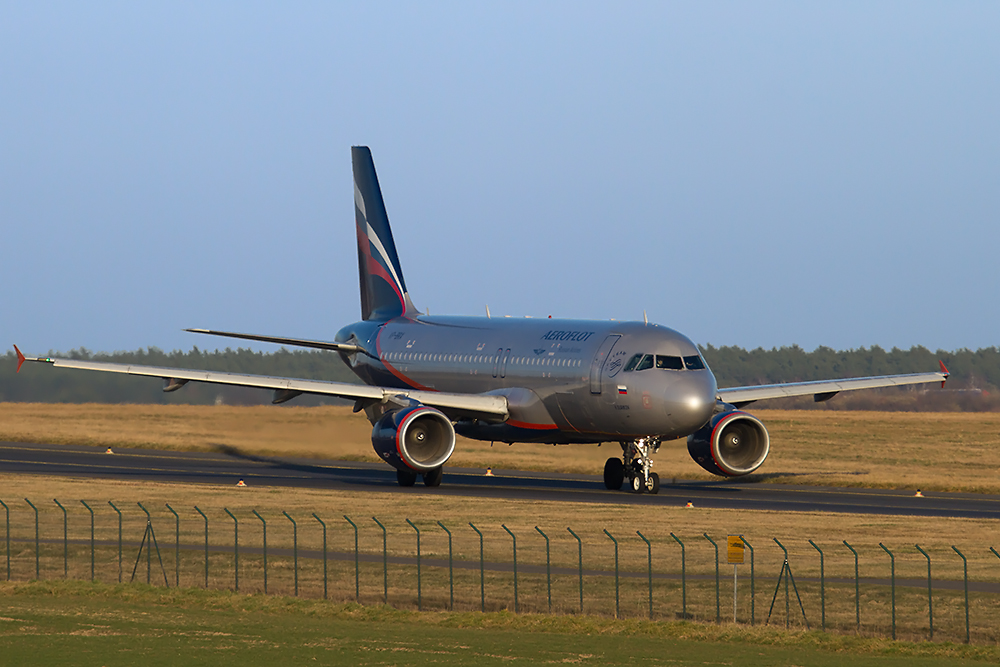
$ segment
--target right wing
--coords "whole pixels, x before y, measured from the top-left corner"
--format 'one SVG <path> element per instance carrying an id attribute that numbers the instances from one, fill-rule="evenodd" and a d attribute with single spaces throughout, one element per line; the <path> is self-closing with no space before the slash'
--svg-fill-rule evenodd
<path id="1" fill-rule="evenodd" d="M 275 402 L 282 402 L 300 394 L 324 395 L 357 400 L 362 405 L 366 402 L 405 403 L 413 401 L 439 409 L 450 418 L 476 418 L 492 421 L 505 421 L 509 415 L 507 399 L 503 396 L 480 394 L 466 394 L 404 389 L 325 381 L 250 375 L 226 372 L 184 369 L 52 358 L 25 357 L 15 345 L 18 361 L 18 372 L 25 361 L 45 363 L 55 367 L 108 372 L 139 376 L 163 378 L 165 391 L 172 391 L 191 381 L 275 390 Z"/>
<path id="2" fill-rule="evenodd" d="M 718 389 L 718 396 L 724 402 L 740 407 L 759 400 L 808 395 L 812 394 L 817 402 L 828 400 L 841 391 L 845 391 L 936 382 L 944 383 L 950 373 L 941 361 L 941 371 L 937 372 L 851 378 L 836 380 L 812 381 Z"/>

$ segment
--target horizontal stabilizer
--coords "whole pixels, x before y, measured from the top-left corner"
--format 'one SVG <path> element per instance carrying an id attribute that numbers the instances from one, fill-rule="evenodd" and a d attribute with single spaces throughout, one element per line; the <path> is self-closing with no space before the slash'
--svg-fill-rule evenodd
<path id="1" fill-rule="evenodd" d="M 183 331 L 194 333 L 204 334 L 285 345 L 337 351 L 346 353 L 365 352 L 361 346 L 351 343 L 342 343 L 282 337 L 240 333 L 190 328 Z"/>

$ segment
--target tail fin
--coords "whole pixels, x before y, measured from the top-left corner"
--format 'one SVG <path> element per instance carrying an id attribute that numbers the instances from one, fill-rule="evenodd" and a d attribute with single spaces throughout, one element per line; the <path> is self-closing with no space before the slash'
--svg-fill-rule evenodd
<path id="1" fill-rule="evenodd" d="M 356 215 L 362 316 L 364 320 L 383 320 L 403 316 L 415 316 L 417 312 L 408 294 L 391 232 L 370 149 L 363 146 L 356 146 L 351 148 L 354 180 L 355 211 Z"/>

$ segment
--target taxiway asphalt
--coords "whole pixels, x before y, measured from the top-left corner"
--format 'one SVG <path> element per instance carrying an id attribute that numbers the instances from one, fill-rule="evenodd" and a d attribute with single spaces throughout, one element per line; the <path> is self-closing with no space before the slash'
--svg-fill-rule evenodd
<path id="1" fill-rule="evenodd" d="M 1000 519 L 1000 496 L 965 493 L 924 492 L 923 497 L 915 497 L 914 490 L 867 489 L 742 482 L 738 480 L 690 481 L 664 479 L 657 495 L 604 490 L 600 475 L 592 475 L 496 470 L 488 477 L 483 469 L 445 468 L 444 482 L 437 488 L 425 488 L 419 481 L 413 488 L 398 487 L 393 469 L 377 463 L 252 456 L 233 449 L 213 453 L 126 449 L 110 454 L 96 447 L 0 442 L 0 472 L 7 473 L 228 485 L 234 485 L 241 479 L 249 486 L 274 486 L 512 499 L 663 506 L 686 506 L 758 510 L 832 512 L 880 515 L 906 515 Z"/>

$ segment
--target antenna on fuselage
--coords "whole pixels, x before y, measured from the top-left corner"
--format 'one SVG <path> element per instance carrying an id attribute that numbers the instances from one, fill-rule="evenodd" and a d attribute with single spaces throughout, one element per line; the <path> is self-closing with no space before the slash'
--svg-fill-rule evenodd
<path id="1" fill-rule="evenodd" d="M 487 318 L 491 318 L 491 316 L 488 304 L 486 304 L 486 310 Z"/>
<path id="2" fill-rule="evenodd" d="M 646 310 L 644 309 L 643 313 L 644 319 L 644 324 L 647 325 L 648 325 L 648 319 Z"/>

